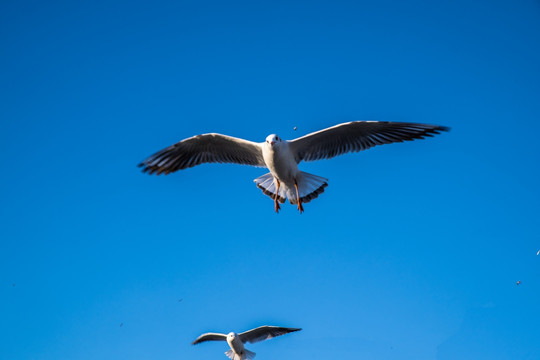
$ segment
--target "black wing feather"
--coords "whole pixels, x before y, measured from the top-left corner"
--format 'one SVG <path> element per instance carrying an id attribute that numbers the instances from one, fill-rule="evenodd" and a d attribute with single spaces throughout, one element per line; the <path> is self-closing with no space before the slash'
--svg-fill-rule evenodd
<path id="1" fill-rule="evenodd" d="M 368 149 L 377 145 L 387 144 L 397 142 L 409 141 L 430 137 L 443 131 L 450 131 L 448 127 L 436 125 L 396 122 L 376 121 L 356 121 L 345 123 L 312 133 L 288 142 L 295 153 L 297 162 L 303 161 L 313 161 L 321 159 L 327 159 L 350 152 L 356 152 Z"/>
<path id="2" fill-rule="evenodd" d="M 289 333 L 302 330 L 301 328 L 291 328 L 271 326 L 262 326 L 257 328 L 238 334 L 243 343 L 250 342 L 248 343 L 253 343 L 269 339 Z"/>
<path id="3" fill-rule="evenodd" d="M 207 333 L 200 335 L 196 340 L 192 342 L 192 346 L 203 342 L 210 341 L 226 341 L 227 337 L 225 334 L 217 333 Z"/>
<path id="4" fill-rule="evenodd" d="M 159 151 L 137 165 L 142 168 L 142 171 L 151 174 L 167 174 L 204 163 L 233 163 L 256 166 L 265 166 L 260 145 L 254 142 L 219 134 L 207 134 L 199 135 L 183 140 L 173 145 Z"/>

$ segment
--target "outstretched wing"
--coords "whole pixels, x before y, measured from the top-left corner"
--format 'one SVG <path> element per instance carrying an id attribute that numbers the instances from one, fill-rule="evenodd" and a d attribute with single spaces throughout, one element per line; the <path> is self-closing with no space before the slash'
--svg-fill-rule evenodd
<path id="1" fill-rule="evenodd" d="M 262 153 L 262 148 L 260 144 L 242 139 L 214 133 L 210 133 L 196 136 L 183 140 L 156 153 L 149 157 L 138 165 L 143 168 L 142 172 L 147 172 L 150 174 L 168 174 L 175 171 L 191 167 L 204 163 L 233 163 L 263 167 L 265 165 Z"/>
<path id="2" fill-rule="evenodd" d="M 397 142 L 409 141 L 426 137 L 431 137 L 441 131 L 450 131 L 449 127 L 434 125 L 397 122 L 375 121 L 356 121 L 341 124 L 309 134 L 299 138 L 290 141 L 289 145 L 295 156 L 297 163 L 303 160 L 310 161 L 322 159 L 327 159 L 350 152 L 356 152 L 368 149 L 377 145 L 387 144 Z"/>
<path id="3" fill-rule="evenodd" d="M 239 334 L 240 339 L 244 343 L 248 342 L 253 343 L 269 339 L 292 332 L 301 330 L 301 328 L 291 328 L 271 326 L 262 326 Z"/>
<path id="4" fill-rule="evenodd" d="M 196 340 L 192 342 L 192 346 L 206 341 L 226 341 L 227 337 L 225 334 L 217 333 L 206 333 L 201 335 L 196 339 Z"/>

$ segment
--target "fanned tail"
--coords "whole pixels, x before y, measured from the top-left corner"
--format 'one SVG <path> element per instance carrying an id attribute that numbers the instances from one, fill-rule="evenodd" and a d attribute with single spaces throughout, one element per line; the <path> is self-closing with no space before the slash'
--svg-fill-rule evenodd
<path id="1" fill-rule="evenodd" d="M 243 356 L 236 354 L 231 350 L 229 350 L 225 352 L 226 356 L 230 358 L 232 360 L 251 360 L 255 357 L 256 353 L 248 350 L 244 348 L 244 352 Z"/>
<path id="2" fill-rule="evenodd" d="M 252 360 L 256 355 L 256 353 L 248 350 L 246 349 L 244 349 L 245 352 L 242 358 L 242 360 Z"/>
<path id="3" fill-rule="evenodd" d="M 299 195 L 302 203 L 307 203 L 316 198 L 321 194 L 328 185 L 327 183 L 328 179 L 315 175 L 304 172 L 299 172 L 296 178 L 299 191 Z M 275 197 L 277 186 L 276 181 L 271 173 L 268 173 L 259 177 L 254 180 L 258 188 L 262 190 L 264 194 L 274 199 Z M 289 184 L 281 183 L 278 196 L 278 201 L 283 204 L 287 198 L 291 204 L 297 204 L 296 191 L 294 187 Z"/>
<path id="4" fill-rule="evenodd" d="M 275 197 L 277 185 L 273 176 L 270 172 L 259 177 L 254 180 L 258 188 L 262 190 L 264 194 L 274 199 Z M 285 187 L 280 187 L 278 196 L 278 200 L 280 203 L 284 203 L 287 196 Z"/>
<path id="5" fill-rule="evenodd" d="M 300 172 L 296 179 L 298 187 L 299 193 L 300 198 L 302 203 L 307 203 L 316 198 L 321 194 L 328 185 L 328 179 L 315 175 L 304 172 Z M 295 191 L 291 194 L 289 194 L 289 200 L 291 204 L 297 204 L 296 192 Z"/>

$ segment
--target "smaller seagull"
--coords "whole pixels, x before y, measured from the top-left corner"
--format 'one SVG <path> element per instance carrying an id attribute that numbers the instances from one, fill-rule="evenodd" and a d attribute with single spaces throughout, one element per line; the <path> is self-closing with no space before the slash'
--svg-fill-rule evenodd
<path id="1" fill-rule="evenodd" d="M 522 283 L 521 282 L 519 279 L 516 283 L 517 287 L 518 286 Z"/>
<path id="2" fill-rule="evenodd" d="M 297 129 L 296 125 L 293 129 L 295 132 Z"/>
<path id="3" fill-rule="evenodd" d="M 181 298 L 177 300 L 179 301 L 177 302 L 182 302 L 183 298 Z"/>
<path id="4" fill-rule="evenodd" d="M 291 328 L 271 326 L 262 326 L 239 334 L 231 332 L 227 335 L 219 333 L 206 333 L 199 336 L 191 345 L 195 345 L 207 341 L 227 341 L 231 349 L 224 353 L 232 360 L 252 360 L 255 356 L 257 354 L 244 348 L 245 342 L 253 343 L 269 339 L 292 332 L 301 330 L 301 328 Z"/>
<path id="5" fill-rule="evenodd" d="M 540 249 L 539 251 L 538 249 L 537 256 L 540 255 Z"/>

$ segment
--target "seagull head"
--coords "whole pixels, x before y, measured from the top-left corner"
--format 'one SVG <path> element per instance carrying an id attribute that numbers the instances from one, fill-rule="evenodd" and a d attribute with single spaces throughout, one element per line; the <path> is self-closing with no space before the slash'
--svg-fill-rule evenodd
<path id="1" fill-rule="evenodd" d="M 270 134 L 272 135 L 268 135 L 266 139 L 266 143 L 270 145 L 272 148 L 276 143 L 280 143 L 282 140 L 275 134 Z"/>
<path id="2" fill-rule="evenodd" d="M 227 340 L 231 341 L 232 340 L 236 337 L 236 333 L 232 332 L 230 332 L 229 334 L 228 332 L 227 339 Z"/>

